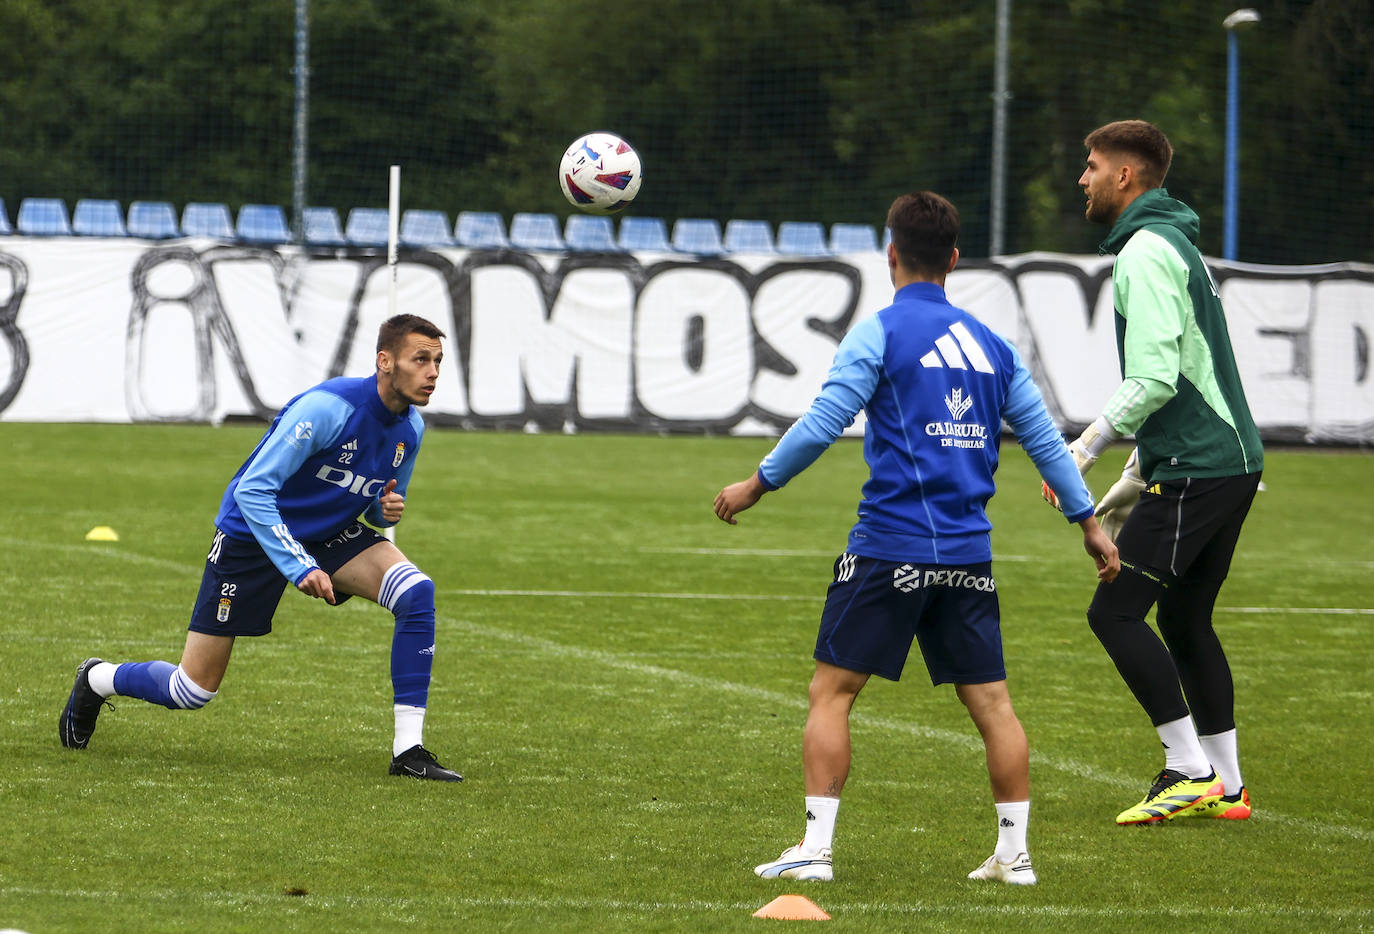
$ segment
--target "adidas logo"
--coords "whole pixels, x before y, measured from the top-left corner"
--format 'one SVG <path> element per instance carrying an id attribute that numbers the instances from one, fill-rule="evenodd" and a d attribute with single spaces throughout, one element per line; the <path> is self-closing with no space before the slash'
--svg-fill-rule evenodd
<path id="1" fill-rule="evenodd" d="M 342 445 L 342 450 L 347 451 L 358 451 L 358 442 L 356 438 L 354 438 Z"/>
<path id="2" fill-rule="evenodd" d="M 962 322 L 957 322 L 935 341 L 935 348 L 920 358 L 921 366 L 928 368 L 945 368 L 965 370 L 971 368 L 978 372 L 991 374 L 995 371 L 988 357 L 972 334 Z"/>
<path id="3" fill-rule="evenodd" d="M 999 821 L 999 826 L 1006 828 L 1007 827 L 1013 827 L 1016 825 L 1008 818 L 1004 817 Z"/>
<path id="4" fill-rule="evenodd" d="M 433 656 L 435 653 L 435 645 L 432 645 L 426 648 L 419 651 L 418 654 L 422 655 L 426 655 Z"/>
<path id="5" fill-rule="evenodd" d="M 817 819 L 815 815 L 808 809 L 806 813 L 806 821 L 813 821 Z"/>

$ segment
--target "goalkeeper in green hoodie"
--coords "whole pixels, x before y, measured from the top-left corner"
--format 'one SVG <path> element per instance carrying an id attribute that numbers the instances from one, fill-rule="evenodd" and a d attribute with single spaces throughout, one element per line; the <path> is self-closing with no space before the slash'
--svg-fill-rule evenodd
<path id="1" fill-rule="evenodd" d="M 1090 626 L 1157 730 L 1165 750 L 1165 764 L 1142 801 L 1118 815 L 1117 824 L 1140 824 L 1187 817 L 1248 818 L 1252 808 L 1240 771 L 1234 716 L 1234 687 L 1228 662 L 1212 625 L 1212 610 L 1262 474 L 1263 450 L 1240 381 L 1217 288 L 1195 244 L 1200 226 L 1196 213 L 1161 187 L 1173 156 L 1164 133 L 1145 121 L 1127 120 L 1104 125 L 1086 136 L 1087 162 L 1079 183 L 1087 196 L 1086 219 L 1111 227 L 1100 252 L 1116 254 L 1113 276 L 1116 339 L 1123 380 L 1099 416 L 1069 447 L 1084 475 L 1110 442 L 1134 434 L 1137 447 L 1124 475 L 1097 507 L 1104 527 L 1116 529 L 1122 569 L 1115 581 L 1100 583 L 1087 612 Z M 1145 620 L 1157 604 L 1158 636 Z"/>

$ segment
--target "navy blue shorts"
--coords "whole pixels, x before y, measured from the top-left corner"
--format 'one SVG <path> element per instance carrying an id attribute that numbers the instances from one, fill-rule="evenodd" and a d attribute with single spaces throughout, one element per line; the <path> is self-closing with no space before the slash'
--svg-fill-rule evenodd
<path id="1" fill-rule="evenodd" d="M 246 541 L 228 536 L 216 528 L 189 626 L 192 631 L 221 636 L 260 636 L 270 632 L 275 611 L 288 583 L 255 539 Z M 363 523 L 356 523 L 326 541 L 301 543 L 325 572 L 331 575 L 354 557 L 386 538 Z M 336 605 L 345 601 L 351 595 L 335 592 Z"/>
<path id="2" fill-rule="evenodd" d="M 1001 640 L 999 606 L 990 562 L 956 566 L 913 564 L 889 561 L 845 553 L 835 562 L 835 579 L 829 586 L 814 655 L 815 659 L 853 671 L 875 674 L 895 682 L 900 678 L 914 637 L 918 642 L 933 684 L 977 684 L 1006 680 Z"/>

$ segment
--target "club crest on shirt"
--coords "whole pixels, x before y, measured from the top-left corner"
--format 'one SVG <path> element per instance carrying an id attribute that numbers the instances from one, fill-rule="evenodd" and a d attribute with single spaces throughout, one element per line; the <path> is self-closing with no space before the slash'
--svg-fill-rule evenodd
<path id="1" fill-rule="evenodd" d="M 395 453 L 393 459 L 393 467 L 399 467 L 404 459 L 405 453 L 405 442 L 398 442 L 396 446 Z"/>

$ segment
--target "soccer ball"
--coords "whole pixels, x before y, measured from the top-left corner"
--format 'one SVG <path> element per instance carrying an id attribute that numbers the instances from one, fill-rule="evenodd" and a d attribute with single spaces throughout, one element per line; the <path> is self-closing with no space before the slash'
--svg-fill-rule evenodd
<path id="1" fill-rule="evenodd" d="M 639 156 L 631 146 L 617 135 L 607 132 L 594 132 L 582 136 L 571 144 L 563 155 L 559 170 L 559 182 L 564 195 L 571 204 L 584 212 L 600 215 L 615 214 L 624 209 L 636 196 L 640 187 L 642 172 Z"/>

